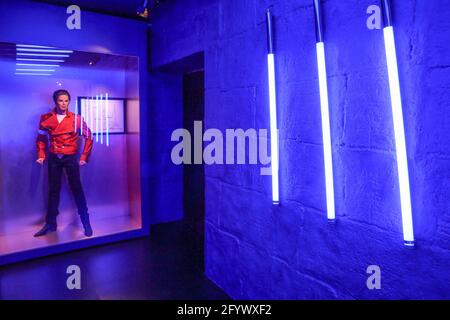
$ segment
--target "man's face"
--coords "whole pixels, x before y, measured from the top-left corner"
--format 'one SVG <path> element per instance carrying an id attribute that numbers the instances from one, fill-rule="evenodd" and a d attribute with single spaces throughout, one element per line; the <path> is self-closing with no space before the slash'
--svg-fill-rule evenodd
<path id="1" fill-rule="evenodd" d="M 60 111 L 67 111 L 69 106 L 69 101 L 70 103 L 69 97 L 66 95 L 60 95 L 57 97 L 56 104 L 56 105 Z"/>

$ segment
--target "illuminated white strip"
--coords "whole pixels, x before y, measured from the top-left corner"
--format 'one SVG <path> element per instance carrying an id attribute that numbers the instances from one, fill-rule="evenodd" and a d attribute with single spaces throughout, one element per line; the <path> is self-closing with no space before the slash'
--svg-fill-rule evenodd
<path id="1" fill-rule="evenodd" d="M 16 61 L 26 61 L 43 62 L 63 62 L 66 60 L 58 59 L 42 59 L 26 58 L 16 58 Z"/>
<path id="2" fill-rule="evenodd" d="M 85 114 L 86 114 L 85 111 L 85 100 L 83 99 L 81 99 L 81 106 L 80 123 L 80 134 L 83 135 L 83 122 L 86 117 Z"/>
<path id="3" fill-rule="evenodd" d="M 28 66 L 45 67 L 59 67 L 59 65 L 55 64 L 40 64 L 24 63 L 16 63 L 16 66 Z"/>
<path id="4" fill-rule="evenodd" d="M 87 131 L 90 127 L 90 119 L 89 98 L 85 98 L 87 99 L 84 99 L 85 109 L 85 119 L 86 129 Z"/>
<path id="5" fill-rule="evenodd" d="M 90 99 L 88 96 L 85 101 L 86 107 L 86 130 L 91 128 L 90 125 Z"/>
<path id="6" fill-rule="evenodd" d="M 52 74 L 38 73 L 30 73 L 16 72 L 15 75 L 28 75 L 43 76 L 49 76 Z"/>
<path id="7" fill-rule="evenodd" d="M 109 120 L 108 103 L 108 93 L 106 93 L 105 96 L 105 103 L 106 103 L 105 107 L 105 111 L 106 115 L 105 114 L 106 120 L 106 145 L 109 146 Z"/>
<path id="8" fill-rule="evenodd" d="M 93 122 L 94 124 L 93 120 L 94 118 L 93 109 L 93 99 L 94 101 L 93 97 L 91 97 L 90 102 L 90 128 L 91 134 L 90 136 L 93 140 Z"/>
<path id="9" fill-rule="evenodd" d="M 395 139 L 397 164 L 399 184 L 402 219 L 403 234 L 404 240 L 406 245 L 414 245 L 414 238 L 411 203 L 409 179 L 405 137 L 402 110 L 402 105 L 399 80 L 394 36 L 394 32 L 392 26 L 384 27 L 384 39 L 388 71 L 390 92 L 393 120 Z"/>
<path id="10" fill-rule="evenodd" d="M 43 46 L 37 45 L 32 45 L 20 44 L 16 44 L 16 47 L 23 48 L 44 48 L 51 49 L 56 47 Z"/>
<path id="11" fill-rule="evenodd" d="M 35 69 L 21 68 L 17 68 L 16 71 L 26 71 L 30 72 L 28 71 L 35 72 L 53 72 L 56 70 L 52 69 Z"/>
<path id="12" fill-rule="evenodd" d="M 335 220 L 335 209 L 334 192 L 333 177 L 332 154 L 329 112 L 328 94 L 327 83 L 327 79 L 325 59 L 324 44 L 323 42 L 317 42 L 316 46 L 318 69 L 319 81 L 321 110 L 322 130 L 324 160 L 327 207 L 327 216 L 329 220 Z"/>
<path id="13" fill-rule="evenodd" d="M 99 104 L 98 95 L 96 95 L 96 117 L 95 121 L 96 121 L 95 127 L 96 141 L 97 143 L 98 141 L 98 137 L 99 133 L 98 128 L 99 130 Z"/>
<path id="14" fill-rule="evenodd" d="M 268 54 L 268 74 L 269 88 L 270 110 L 270 123 L 271 145 L 271 159 L 272 181 L 272 200 L 274 204 L 279 204 L 279 165 L 278 142 L 277 115 L 276 98 L 275 72 L 274 59 L 274 54 Z"/>
<path id="15" fill-rule="evenodd" d="M 75 103 L 76 103 L 75 106 L 75 115 L 74 119 L 75 117 L 74 122 L 74 132 L 77 133 L 77 123 L 78 107 L 78 100 L 76 100 Z"/>
<path id="16" fill-rule="evenodd" d="M 103 143 L 103 125 L 104 119 L 103 115 L 104 111 L 104 103 L 103 96 L 104 95 L 100 94 L 100 131 L 101 135 L 100 136 L 100 141 L 102 145 Z"/>
<path id="17" fill-rule="evenodd" d="M 19 56 L 28 56 L 45 57 L 69 57 L 69 55 L 63 54 L 49 54 L 33 53 L 29 53 L 17 52 L 16 55 Z"/>
<path id="18" fill-rule="evenodd" d="M 24 48 L 16 48 L 17 51 L 22 52 L 33 52 L 50 53 L 73 53 L 73 51 L 71 50 L 65 50 L 47 49 L 42 49 Z"/>

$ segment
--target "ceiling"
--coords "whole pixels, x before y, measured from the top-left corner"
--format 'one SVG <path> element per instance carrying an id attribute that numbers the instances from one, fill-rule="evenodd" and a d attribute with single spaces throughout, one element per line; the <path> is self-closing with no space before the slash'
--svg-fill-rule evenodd
<path id="1" fill-rule="evenodd" d="M 91 11 L 101 13 L 117 16 L 139 20 L 143 21 L 145 19 L 138 16 L 137 13 L 137 9 L 143 5 L 145 1 L 143 0 L 73 0 L 31 0 L 37 2 L 43 2 L 61 6 L 78 5 L 82 9 Z M 154 7 L 158 0 L 148 0 L 148 5 L 146 6 L 150 8 Z M 160 4 L 162 2 L 172 1 L 173 0 L 159 0 Z"/>
<path id="2" fill-rule="evenodd" d="M 78 51 L 75 50 L 69 54 L 69 57 L 63 58 L 64 62 L 59 64 L 62 66 L 77 68 L 89 68 L 113 70 L 137 70 L 138 66 L 138 60 L 136 57 L 115 55 L 99 53 Z M 41 57 L 36 57 L 30 56 L 21 58 L 39 58 L 42 60 L 38 62 L 30 62 L 16 61 L 17 56 L 16 45 L 12 43 L 0 42 L 0 61 L 8 61 L 12 63 L 20 62 L 23 63 L 31 63 L 46 64 L 43 60 L 49 58 Z M 52 48 L 57 50 L 62 48 Z M 36 68 L 37 66 L 32 67 Z"/>

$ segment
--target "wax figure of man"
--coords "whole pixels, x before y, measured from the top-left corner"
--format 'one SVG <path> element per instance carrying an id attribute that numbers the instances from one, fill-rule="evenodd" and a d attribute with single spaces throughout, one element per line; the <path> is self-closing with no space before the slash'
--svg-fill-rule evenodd
<path id="1" fill-rule="evenodd" d="M 42 236 L 57 230 L 57 223 L 56 219 L 59 212 L 58 207 L 59 207 L 61 184 L 61 177 L 64 169 L 67 175 L 69 186 L 74 196 L 80 218 L 84 228 L 84 234 L 89 237 L 92 236 L 93 232 L 90 224 L 87 204 L 80 178 L 79 166 L 85 165 L 88 161 L 92 149 L 93 143 L 91 132 L 82 118 L 69 111 L 70 95 L 68 91 L 64 90 L 56 90 L 53 95 L 55 106 L 51 112 L 41 115 L 40 120 L 38 134 L 36 141 L 38 158 L 36 162 L 42 165 L 45 159 L 48 161 L 48 179 L 49 183 L 48 200 L 48 205 L 46 217 L 46 222 L 42 229 L 33 236 L 37 237 Z M 78 163 L 78 143 L 78 133 L 80 129 L 85 140 L 84 147 Z M 47 156 L 46 148 L 48 144 L 48 154 Z"/>

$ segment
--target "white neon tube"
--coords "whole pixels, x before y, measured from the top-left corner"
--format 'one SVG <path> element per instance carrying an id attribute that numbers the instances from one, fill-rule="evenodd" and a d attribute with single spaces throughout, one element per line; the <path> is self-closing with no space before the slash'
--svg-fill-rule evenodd
<path id="1" fill-rule="evenodd" d="M 388 69 L 389 83 L 393 120 L 395 139 L 397 164 L 399 184 L 401 208 L 403 234 L 405 245 L 414 246 L 414 238 L 411 203 L 408 167 L 402 109 L 402 105 L 399 80 L 393 26 L 388 26 L 383 29 L 387 65 Z"/>
<path id="2" fill-rule="evenodd" d="M 77 130 L 77 124 L 78 108 L 78 100 L 76 100 L 75 103 L 75 110 L 74 125 L 74 131 L 76 134 Z"/>
<path id="3" fill-rule="evenodd" d="M 85 104 L 85 100 L 83 99 L 81 99 L 81 107 L 80 124 L 80 134 L 83 135 L 83 122 L 85 118 L 86 120 L 86 113 L 85 108 L 86 110 Z"/>
<path id="4" fill-rule="evenodd" d="M 85 116 L 85 121 L 86 131 L 89 127 L 90 123 L 89 104 L 89 99 L 88 97 L 84 100 Z"/>
<path id="5" fill-rule="evenodd" d="M 16 63 L 16 66 L 31 66 L 35 67 L 33 66 L 40 67 L 59 67 L 59 65 L 53 64 L 41 64 L 25 63 Z"/>
<path id="6" fill-rule="evenodd" d="M 16 44 L 16 47 L 19 48 L 41 48 L 52 49 L 56 47 L 45 46 L 35 45 L 18 44 Z"/>
<path id="7" fill-rule="evenodd" d="M 106 120 L 106 145 L 109 146 L 109 120 L 108 103 L 108 93 L 106 93 L 105 96 L 106 103 L 105 107 L 105 111 L 106 115 L 105 114 Z"/>
<path id="8" fill-rule="evenodd" d="M 104 116 L 103 118 L 104 110 L 104 105 L 103 94 L 100 94 L 100 143 L 103 144 L 103 128 Z"/>
<path id="9" fill-rule="evenodd" d="M 99 120 L 99 104 L 98 95 L 96 95 L 96 100 L 95 109 L 96 107 L 95 116 L 96 114 L 95 123 L 95 128 L 96 142 L 98 142 L 98 138 Z"/>
<path id="10" fill-rule="evenodd" d="M 50 53 L 73 53 L 73 51 L 71 50 L 66 50 L 48 49 L 43 49 L 25 48 L 17 47 L 16 50 L 22 52 L 33 52 Z"/>
<path id="11" fill-rule="evenodd" d="M 16 72 L 15 75 L 26 75 L 41 76 L 49 76 L 52 74 L 40 73 L 32 73 L 20 72 Z"/>
<path id="12" fill-rule="evenodd" d="M 53 72 L 56 70 L 52 69 L 38 69 L 22 68 L 17 68 L 16 71 L 20 71 L 35 72 Z"/>
<path id="13" fill-rule="evenodd" d="M 16 61 L 33 61 L 50 62 L 63 62 L 66 60 L 58 59 L 41 59 L 25 58 L 16 58 Z"/>
<path id="14" fill-rule="evenodd" d="M 94 120 L 93 105 L 93 97 L 91 97 L 90 102 L 90 128 L 91 134 L 90 136 L 93 140 L 94 129 L 93 124 L 94 126 L 94 122 L 93 118 Z"/>
<path id="15" fill-rule="evenodd" d="M 16 52 L 16 55 L 19 56 L 28 56 L 45 57 L 69 57 L 69 55 L 65 54 L 52 54 L 34 53 L 30 53 Z"/>
<path id="16" fill-rule="evenodd" d="M 325 172 L 326 192 L 327 216 L 329 220 L 335 220 L 335 210 L 334 191 L 333 176 L 332 153 L 330 128 L 329 109 L 328 96 L 327 79 L 325 59 L 324 44 L 323 42 L 317 42 L 316 45 L 317 58 L 319 81 L 321 110 L 322 132 L 323 141 L 324 163 Z"/>
<path id="17" fill-rule="evenodd" d="M 274 204 L 279 204 L 279 168 L 278 137 L 276 103 L 276 94 L 275 75 L 274 58 L 274 54 L 269 53 L 268 56 L 268 74 L 269 88 L 270 110 L 270 123 L 271 145 L 271 159 L 272 181 L 272 200 Z"/>

